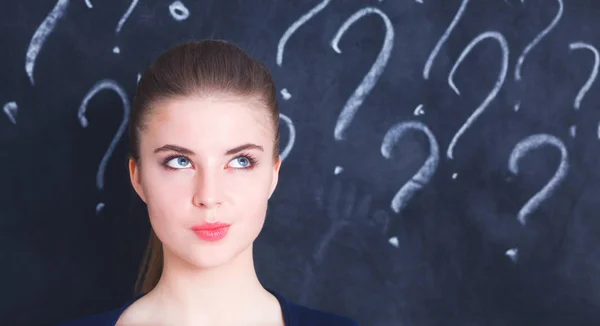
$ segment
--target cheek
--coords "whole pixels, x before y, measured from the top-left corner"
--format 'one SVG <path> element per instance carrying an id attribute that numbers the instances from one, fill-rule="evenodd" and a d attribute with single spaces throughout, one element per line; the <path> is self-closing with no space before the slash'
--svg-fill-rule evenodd
<path id="1" fill-rule="evenodd" d="M 190 201 L 190 184 L 188 180 L 186 183 L 185 173 L 168 171 L 163 170 L 159 168 L 146 169 L 142 175 L 144 192 L 147 198 L 147 204 L 150 217 L 153 223 L 164 223 L 160 221 L 169 217 L 170 220 L 177 219 L 177 217 L 182 215 L 181 210 L 184 208 L 183 201 Z"/>
<path id="2" fill-rule="evenodd" d="M 234 209 L 240 213 L 240 217 L 251 221 L 264 220 L 271 183 L 271 175 L 262 171 L 253 171 L 248 173 L 254 175 L 246 177 L 242 176 L 237 180 L 231 183 L 231 187 L 232 200 L 234 203 Z"/>

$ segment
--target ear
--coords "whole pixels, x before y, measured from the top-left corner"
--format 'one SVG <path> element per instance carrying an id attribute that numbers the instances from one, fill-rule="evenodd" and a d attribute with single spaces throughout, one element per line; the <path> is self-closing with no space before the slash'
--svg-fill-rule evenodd
<path id="1" fill-rule="evenodd" d="M 276 188 L 278 181 L 279 173 L 282 161 L 281 158 L 281 156 L 278 156 L 277 160 L 274 165 L 274 168 L 273 173 L 271 186 L 270 190 L 269 197 L 270 198 Z"/>
<path id="2" fill-rule="evenodd" d="M 141 199 L 145 202 L 146 202 L 145 196 L 141 182 L 141 177 L 138 164 L 137 163 L 134 159 L 130 157 L 128 165 L 129 169 L 130 180 L 133 187 L 136 192 Z"/>

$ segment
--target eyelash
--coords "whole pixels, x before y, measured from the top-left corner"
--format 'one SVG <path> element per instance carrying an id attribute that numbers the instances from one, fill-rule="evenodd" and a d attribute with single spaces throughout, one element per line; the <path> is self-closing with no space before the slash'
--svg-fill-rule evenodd
<path id="1" fill-rule="evenodd" d="M 240 170 L 250 170 L 255 167 L 258 162 L 256 158 L 250 154 L 248 153 L 241 153 L 232 159 L 230 162 L 235 159 L 242 157 L 246 158 L 249 162 L 249 166 L 246 168 L 235 168 L 233 169 Z M 187 157 L 183 155 L 179 154 L 173 154 L 164 158 L 162 165 L 166 168 L 172 170 L 178 170 L 180 169 L 169 167 L 168 162 L 176 158 L 178 158 L 182 157 L 191 162 L 191 160 Z"/>

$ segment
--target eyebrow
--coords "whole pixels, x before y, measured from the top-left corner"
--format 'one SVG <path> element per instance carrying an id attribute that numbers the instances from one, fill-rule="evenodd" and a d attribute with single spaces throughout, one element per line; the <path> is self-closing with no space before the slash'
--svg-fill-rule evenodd
<path id="1" fill-rule="evenodd" d="M 225 155 L 230 155 L 235 154 L 242 151 L 252 149 L 263 151 L 264 151 L 263 147 L 262 146 L 250 143 L 247 143 L 228 150 L 229 151 L 226 151 Z"/>
<path id="2" fill-rule="evenodd" d="M 169 144 L 165 145 L 155 149 L 153 153 L 157 153 L 167 151 L 173 151 L 178 152 L 182 154 L 191 156 L 196 154 L 191 150 L 180 146 Z M 245 144 L 241 145 L 228 150 L 225 153 L 225 155 L 230 155 L 238 153 L 245 150 L 253 149 L 257 150 L 264 151 L 262 146 L 250 143 Z"/>
<path id="3" fill-rule="evenodd" d="M 173 151 L 178 152 L 185 155 L 194 155 L 194 152 L 186 148 L 175 145 L 169 144 L 165 145 L 155 149 L 153 153 L 158 153 L 168 151 Z"/>

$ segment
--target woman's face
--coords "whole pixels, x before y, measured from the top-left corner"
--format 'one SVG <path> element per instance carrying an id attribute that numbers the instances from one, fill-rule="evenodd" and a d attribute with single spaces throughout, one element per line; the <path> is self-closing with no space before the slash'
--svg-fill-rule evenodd
<path id="1" fill-rule="evenodd" d="M 277 184 L 280 160 L 273 160 L 274 131 L 265 108 L 255 101 L 237 97 L 184 97 L 164 100 L 155 104 L 144 121 L 146 127 L 140 133 L 140 164 L 130 161 L 130 177 L 135 190 L 147 205 L 151 224 L 165 250 L 198 267 L 209 268 L 228 262 L 251 245 L 262 229 L 266 214 L 267 202 Z M 215 222 L 230 224 L 225 236 L 219 240 L 207 240 L 206 236 L 215 235 L 208 231 L 200 232 L 193 230 L 195 226 Z"/>

